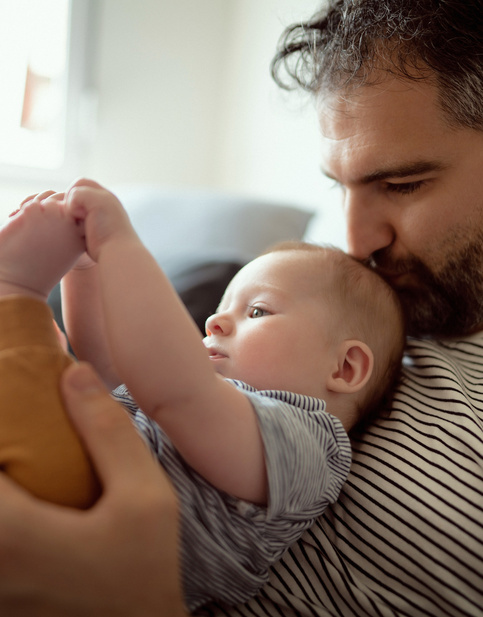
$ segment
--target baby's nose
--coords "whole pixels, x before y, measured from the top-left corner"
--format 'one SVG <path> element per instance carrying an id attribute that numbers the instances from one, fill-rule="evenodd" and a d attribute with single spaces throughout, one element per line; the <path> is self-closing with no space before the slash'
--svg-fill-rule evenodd
<path id="1" fill-rule="evenodd" d="M 217 313 L 210 316 L 207 320 L 205 325 L 205 329 L 207 336 L 228 334 L 230 330 L 230 321 L 227 315 L 221 313 Z"/>

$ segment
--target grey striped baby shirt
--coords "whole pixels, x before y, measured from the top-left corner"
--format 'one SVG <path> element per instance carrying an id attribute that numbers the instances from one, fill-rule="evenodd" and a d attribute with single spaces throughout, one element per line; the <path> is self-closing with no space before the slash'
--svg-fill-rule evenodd
<path id="1" fill-rule="evenodd" d="M 173 482 L 180 501 L 181 521 L 182 572 L 185 602 L 190 610 L 213 600 L 233 604 L 245 601 L 256 593 L 268 579 L 268 569 L 314 522 L 329 504 L 336 501 L 349 472 L 351 461 L 351 449 L 348 437 L 340 421 L 326 412 L 324 400 L 282 391 L 258 391 L 241 382 L 232 381 L 250 400 L 257 416 L 265 450 L 269 492 L 268 507 L 260 507 L 233 497 L 214 488 L 184 462 L 160 427 L 140 411 L 123 385 L 113 394 L 128 410 Z"/>

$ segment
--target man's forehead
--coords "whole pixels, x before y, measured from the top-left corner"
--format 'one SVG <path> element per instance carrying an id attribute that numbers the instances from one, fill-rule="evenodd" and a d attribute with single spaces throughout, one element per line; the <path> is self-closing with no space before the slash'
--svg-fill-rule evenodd
<path id="1" fill-rule="evenodd" d="M 414 82 L 404 79 L 393 77 L 387 77 L 374 84 L 363 86 L 359 88 L 349 87 L 329 92 L 321 93 L 317 96 L 316 106 L 323 134 L 327 138 L 338 138 L 350 135 L 359 124 L 392 122 L 394 118 L 405 118 L 409 121 L 415 122 L 426 114 L 443 117 L 438 102 L 438 89 L 430 82 Z M 330 129 L 338 128 L 338 134 L 330 135 Z"/>
<path id="2" fill-rule="evenodd" d="M 322 169 L 330 176 L 338 177 L 337 163 L 350 162 L 351 174 L 358 178 L 388 168 L 410 167 L 421 160 L 432 160 L 431 145 L 449 131 L 437 102 L 437 91 L 429 84 L 414 84 L 394 78 L 372 86 L 366 86 L 357 91 L 338 91 L 319 98 L 317 108 L 321 132 Z"/>

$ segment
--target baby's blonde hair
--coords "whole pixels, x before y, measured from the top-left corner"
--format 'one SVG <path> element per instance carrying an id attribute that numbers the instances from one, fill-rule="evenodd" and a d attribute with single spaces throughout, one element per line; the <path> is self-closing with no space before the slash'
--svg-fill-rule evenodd
<path id="1" fill-rule="evenodd" d="M 331 306 L 336 313 L 340 323 L 333 331 L 333 336 L 341 338 L 341 340 L 356 339 L 368 345 L 374 356 L 374 368 L 368 383 L 361 391 L 358 403 L 359 418 L 375 412 L 387 404 L 400 375 L 403 351 L 405 344 L 405 330 L 403 313 L 397 294 L 381 277 L 357 260 L 336 247 L 317 245 L 303 242 L 289 241 L 272 246 L 266 253 L 282 251 L 298 251 L 320 256 L 324 275 L 321 279 L 320 291 L 327 292 L 327 286 L 323 284 L 329 273 L 330 295 Z M 322 295 L 327 300 L 327 295 Z"/>

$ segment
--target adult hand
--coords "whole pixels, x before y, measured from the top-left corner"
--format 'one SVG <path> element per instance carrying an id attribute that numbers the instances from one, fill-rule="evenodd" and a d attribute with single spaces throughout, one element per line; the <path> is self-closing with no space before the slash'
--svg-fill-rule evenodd
<path id="1" fill-rule="evenodd" d="M 103 486 L 103 494 L 94 507 L 85 511 L 64 508 L 36 500 L 0 473 L 0 614 L 15 617 L 67 616 L 72 617 L 187 617 L 181 598 L 178 550 L 178 514 L 176 497 L 166 476 L 133 427 L 129 418 L 111 398 L 90 366 L 82 364 L 69 367 L 64 374 L 61 387 L 71 419 L 89 451 Z"/>

